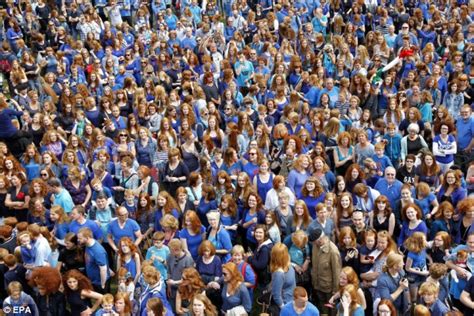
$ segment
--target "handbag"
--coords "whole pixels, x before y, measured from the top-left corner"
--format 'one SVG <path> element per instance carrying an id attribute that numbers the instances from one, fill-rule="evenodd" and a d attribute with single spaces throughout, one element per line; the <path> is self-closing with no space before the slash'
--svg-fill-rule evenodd
<path id="1" fill-rule="evenodd" d="M 117 205 L 121 205 L 124 201 L 125 199 L 124 197 L 125 191 L 121 191 L 115 190 L 114 193 L 114 199 Z M 122 180 L 120 184 L 121 187 L 125 187 L 126 183 L 136 174 L 134 173 L 132 173 L 128 178 L 124 180 L 123 177 L 123 173 L 122 176 Z"/>
<path id="2" fill-rule="evenodd" d="M 271 288 L 271 284 L 269 284 L 269 286 L 265 289 L 263 291 L 260 296 L 256 299 L 258 305 L 262 306 L 262 310 L 261 313 L 266 313 L 271 316 L 279 316 L 280 314 L 280 307 L 274 302 L 272 293 Z"/>

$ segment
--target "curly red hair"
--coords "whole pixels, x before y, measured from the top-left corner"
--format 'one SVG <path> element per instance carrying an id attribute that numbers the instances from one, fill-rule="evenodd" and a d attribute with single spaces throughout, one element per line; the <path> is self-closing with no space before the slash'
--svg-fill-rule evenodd
<path id="1" fill-rule="evenodd" d="M 91 282 L 90 279 L 83 274 L 78 270 L 77 269 L 73 269 L 68 271 L 63 275 L 63 285 L 65 293 L 67 296 L 71 291 L 71 290 L 67 284 L 67 281 L 71 278 L 75 278 L 78 282 L 78 289 L 81 290 L 93 290 L 93 287 Z"/>
<path id="2" fill-rule="evenodd" d="M 58 270 L 52 267 L 38 267 L 32 271 L 29 284 L 33 287 L 43 287 L 47 295 L 58 292 L 61 283 L 61 276 Z"/>

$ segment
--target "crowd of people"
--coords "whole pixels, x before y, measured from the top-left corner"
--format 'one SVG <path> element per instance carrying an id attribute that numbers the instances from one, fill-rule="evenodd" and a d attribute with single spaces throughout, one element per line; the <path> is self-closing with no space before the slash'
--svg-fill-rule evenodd
<path id="1" fill-rule="evenodd" d="M 412 315 L 474 315 L 474 101 L 474 7 L 466 0 L 375 1 L 319 0 L 204 0 L 106 0 L 24 1 L 1 1 L 0 96 L 0 275 L 0 297 L 5 315 L 189 316 L 244 315 Z"/>

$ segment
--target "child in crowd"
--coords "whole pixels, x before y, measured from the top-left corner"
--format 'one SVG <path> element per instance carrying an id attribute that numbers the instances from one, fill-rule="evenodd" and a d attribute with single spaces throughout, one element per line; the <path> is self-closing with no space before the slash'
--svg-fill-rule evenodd
<path id="1" fill-rule="evenodd" d="M 405 241 L 404 245 L 407 251 L 408 251 L 405 268 L 407 272 L 407 275 L 409 283 L 410 294 L 413 302 L 416 302 L 417 296 L 417 291 L 421 283 L 425 281 L 429 273 L 427 266 L 427 255 L 426 250 L 428 246 L 426 239 L 426 235 L 421 232 L 415 232 L 412 236 L 408 237 Z"/>
<path id="2" fill-rule="evenodd" d="M 118 289 L 120 292 L 124 292 L 128 294 L 129 296 L 130 301 L 133 301 L 135 292 L 135 286 L 133 278 L 130 272 L 129 273 L 125 267 L 120 267 L 118 270 L 117 274 L 118 278 Z"/>
<path id="3" fill-rule="evenodd" d="M 375 250 L 377 233 L 375 230 L 371 229 L 365 232 L 364 237 L 364 243 L 359 249 L 360 264 L 359 268 L 361 273 L 365 273 L 371 270 L 373 266 L 374 262 L 376 258 L 373 256 L 372 252 Z"/>
<path id="4" fill-rule="evenodd" d="M 164 240 L 165 236 L 163 232 L 157 231 L 152 235 L 153 245 L 147 251 L 146 256 L 146 260 L 151 260 L 156 269 L 159 271 L 163 279 L 163 280 L 167 280 L 167 275 L 166 260 L 170 252 L 168 246 L 164 245 Z"/>
<path id="5" fill-rule="evenodd" d="M 460 268 L 465 272 L 467 276 L 466 279 L 468 280 L 471 278 L 472 274 L 468 269 L 467 262 L 468 256 L 468 252 L 465 250 L 459 250 L 456 255 L 456 259 L 454 262 L 455 265 Z M 452 278 L 455 283 L 459 283 L 458 272 L 454 269 L 450 270 L 450 274 Z"/>
<path id="6" fill-rule="evenodd" d="M 111 206 L 114 203 L 112 193 L 110 189 L 106 187 L 104 187 L 100 179 L 98 178 L 94 178 L 91 180 L 92 194 L 91 200 L 92 206 L 96 205 L 96 200 L 97 196 L 101 193 L 106 195 L 108 200 L 108 202 Z"/>
<path id="7" fill-rule="evenodd" d="M 122 205 L 123 206 L 127 209 L 129 213 L 129 217 L 133 219 L 136 219 L 136 215 L 138 206 L 138 200 L 135 196 L 135 195 L 133 191 L 134 190 L 126 189 L 124 193 L 124 197 L 125 201 Z"/>
<path id="8" fill-rule="evenodd" d="M 36 250 L 35 250 L 33 241 L 31 240 L 31 236 L 29 232 L 25 231 L 19 234 L 17 238 L 20 244 L 20 251 L 21 257 L 24 267 L 28 269 L 27 274 L 28 277 L 31 273 L 34 266 L 36 255 Z"/>
<path id="9" fill-rule="evenodd" d="M 382 140 L 385 144 L 385 154 L 391 161 L 393 166 L 397 169 L 400 162 L 401 152 L 401 141 L 402 137 L 400 133 L 397 133 L 397 127 L 392 123 L 387 124 L 387 133 L 383 136 L 383 140 Z"/>
<path id="10" fill-rule="evenodd" d="M 450 255 L 451 241 L 451 237 L 448 232 L 443 231 L 439 231 L 435 236 L 433 240 L 428 243 L 429 248 L 427 252 L 428 256 L 429 263 L 445 263 L 444 257 Z"/>
<path id="11" fill-rule="evenodd" d="M 102 297 L 101 308 L 94 314 L 97 316 L 118 316 L 119 314 L 114 311 L 114 296 L 111 294 L 106 294 Z"/>
<path id="12" fill-rule="evenodd" d="M 306 233 L 302 230 L 298 230 L 291 235 L 291 240 L 292 244 L 289 249 L 289 253 L 291 261 L 296 273 L 296 285 L 304 287 L 309 288 L 311 278 L 309 266 L 310 262 L 310 253 L 308 243 L 308 237 Z"/>
<path id="13" fill-rule="evenodd" d="M 3 309 L 4 315 L 9 316 L 17 316 L 36 315 L 40 315 L 36 304 L 32 297 L 24 292 L 21 283 L 16 281 L 13 281 L 8 284 L 7 290 L 9 295 L 3 302 Z"/>
<path id="14" fill-rule="evenodd" d="M 384 154 L 385 148 L 385 147 L 384 143 L 380 142 L 375 144 L 374 149 L 376 154 L 372 156 L 372 160 L 376 163 L 377 167 L 378 175 L 381 176 L 384 174 L 386 167 L 391 166 L 392 166 L 392 163 L 388 157 Z"/>

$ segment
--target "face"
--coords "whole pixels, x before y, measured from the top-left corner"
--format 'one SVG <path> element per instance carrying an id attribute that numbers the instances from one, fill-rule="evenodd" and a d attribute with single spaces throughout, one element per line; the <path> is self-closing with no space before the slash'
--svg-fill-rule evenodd
<path id="1" fill-rule="evenodd" d="M 387 238 L 378 238 L 377 243 L 377 249 L 381 251 L 384 251 L 388 246 L 388 242 Z"/>
<path id="2" fill-rule="evenodd" d="M 257 241 L 263 241 L 264 237 L 264 231 L 261 229 L 256 229 L 254 233 L 254 236 Z"/>
<path id="3" fill-rule="evenodd" d="M 75 290 L 78 288 L 78 280 L 74 278 L 69 278 L 67 281 L 67 285 L 68 285 L 70 289 L 74 291 Z"/>
<path id="4" fill-rule="evenodd" d="M 372 249 L 374 247 L 375 243 L 375 236 L 371 235 L 368 235 L 365 240 L 366 244 L 366 246 L 370 249 Z"/>
<path id="5" fill-rule="evenodd" d="M 355 226 L 359 228 L 363 226 L 364 224 L 364 217 L 362 213 L 360 212 L 355 212 L 354 214 L 353 212 L 352 220 Z"/>
<path id="6" fill-rule="evenodd" d="M 338 190 L 341 192 L 345 190 L 345 182 L 343 181 L 339 181 L 337 185 Z"/>
<path id="7" fill-rule="evenodd" d="M 305 186 L 306 186 L 306 189 L 310 192 L 314 190 L 316 185 L 315 184 L 314 182 L 307 182 Z"/>
<path id="8" fill-rule="evenodd" d="M 123 311 L 125 307 L 125 303 L 124 299 L 119 299 L 115 301 L 115 308 L 116 312 L 121 312 Z"/>
<path id="9" fill-rule="evenodd" d="M 411 207 L 406 210 L 406 216 L 409 221 L 412 221 L 417 219 L 417 211 L 412 207 Z"/>
<path id="10" fill-rule="evenodd" d="M 345 273 L 341 271 L 339 279 L 339 285 L 342 287 L 346 286 L 348 283 L 348 279 L 346 273 Z"/>
<path id="11" fill-rule="evenodd" d="M 432 166 L 433 164 L 433 157 L 432 157 L 428 155 L 429 156 L 426 156 L 424 160 L 426 165 L 428 166 Z"/>
<path id="12" fill-rule="evenodd" d="M 197 299 L 195 299 L 194 298 L 192 307 L 194 315 L 204 315 L 205 310 L 205 306 L 203 302 Z"/>
<path id="13" fill-rule="evenodd" d="M 163 207 L 166 203 L 166 199 L 164 197 L 160 196 L 157 198 L 157 202 L 160 207 Z"/>
<path id="14" fill-rule="evenodd" d="M 249 196 L 247 201 L 248 203 L 249 208 L 253 208 L 257 206 L 257 198 L 255 196 L 251 195 L 252 196 Z"/>
<path id="15" fill-rule="evenodd" d="M 454 185 L 456 181 L 456 178 L 454 174 L 452 173 L 448 173 L 446 176 L 446 181 L 448 184 L 449 185 Z"/>
<path id="16" fill-rule="evenodd" d="M 348 196 L 343 196 L 340 201 L 341 205 L 344 209 L 349 207 L 351 203 L 351 202 Z"/>
<path id="17" fill-rule="evenodd" d="M 378 308 L 378 313 L 379 315 L 388 316 L 392 316 L 391 313 L 391 312 L 390 308 L 386 305 L 379 305 Z"/>
<path id="18" fill-rule="evenodd" d="M 303 216 L 304 212 L 304 209 L 302 205 L 297 205 L 295 208 L 295 213 L 299 216 Z"/>
<path id="19" fill-rule="evenodd" d="M 409 200 L 411 197 L 411 191 L 406 189 L 405 189 L 401 191 L 401 195 L 402 199 L 407 200 Z"/>

